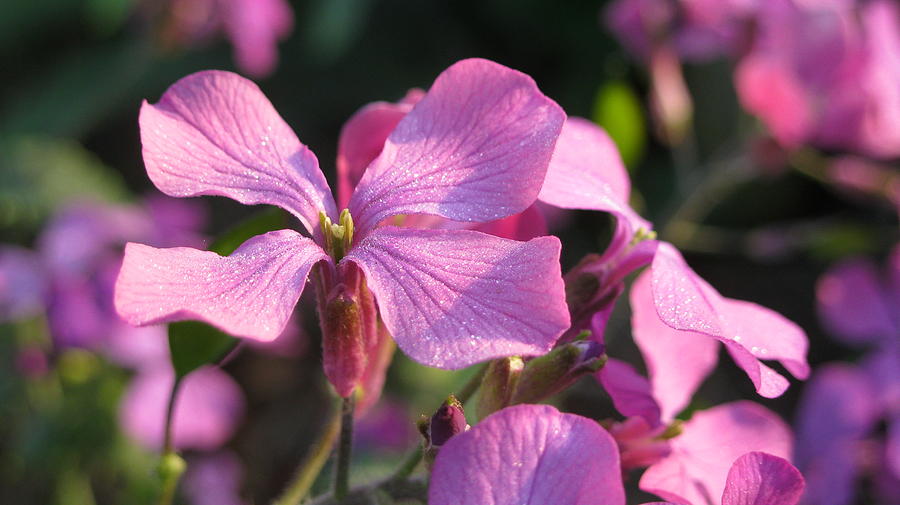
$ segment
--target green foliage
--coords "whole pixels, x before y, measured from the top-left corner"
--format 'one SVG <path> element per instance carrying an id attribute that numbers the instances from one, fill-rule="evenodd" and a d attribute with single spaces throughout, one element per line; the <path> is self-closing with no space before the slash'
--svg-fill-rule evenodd
<path id="1" fill-rule="evenodd" d="M 209 325 L 198 321 L 183 321 L 169 324 L 168 333 L 172 364 L 178 377 L 183 377 L 205 364 L 212 363 L 224 357 L 238 343 L 236 339 Z"/>
<path id="2" fill-rule="evenodd" d="M 120 175 L 105 165 L 96 157 L 75 141 L 33 137 L 15 137 L 0 140 L 0 228 L 32 229 L 60 207 L 74 200 L 117 201 L 124 200 L 127 193 Z"/>
<path id="3" fill-rule="evenodd" d="M 625 164 L 630 168 L 635 166 L 643 156 L 646 145 L 646 126 L 641 101 L 632 89 L 623 81 L 613 80 L 605 83 L 598 89 L 593 106 L 592 119 L 606 130 L 616 144 Z"/>
<path id="4" fill-rule="evenodd" d="M 284 211 L 275 207 L 268 207 L 240 222 L 217 238 L 210 247 L 210 250 L 222 255 L 228 255 L 247 240 L 255 236 L 271 231 L 282 229 L 288 226 L 288 218 Z"/>

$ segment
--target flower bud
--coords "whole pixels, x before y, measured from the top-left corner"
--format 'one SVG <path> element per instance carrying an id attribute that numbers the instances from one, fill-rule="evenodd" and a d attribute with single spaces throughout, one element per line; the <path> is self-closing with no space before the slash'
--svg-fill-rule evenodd
<path id="1" fill-rule="evenodd" d="M 496 360 L 490 363 L 481 384 L 476 412 L 479 419 L 483 419 L 492 413 L 509 405 L 525 365 L 520 357 L 514 356 Z"/>
<path id="2" fill-rule="evenodd" d="M 568 387 L 582 376 L 600 370 L 607 361 L 603 344 L 590 340 L 580 340 L 555 348 L 546 355 L 533 359 L 526 364 L 513 397 L 511 404 L 529 403 L 536 403 L 557 393 Z"/>
<path id="3" fill-rule="evenodd" d="M 324 307 L 320 307 L 320 318 L 323 335 L 323 363 L 326 376 L 342 398 L 349 396 L 365 372 L 366 358 L 364 333 L 359 303 L 347 291 L 343 285 L 339 285 L 325 303 Z"/>
<path id="4" fill-rule="evenodd" d="M 429 468 L 435 459 L 440 448 L 452 437 L 469 429 L 461 402 L 451 394 L 429 420 L 420 421 L 419 428 L 425 439 L 424 444 L 424 459 Z"/>

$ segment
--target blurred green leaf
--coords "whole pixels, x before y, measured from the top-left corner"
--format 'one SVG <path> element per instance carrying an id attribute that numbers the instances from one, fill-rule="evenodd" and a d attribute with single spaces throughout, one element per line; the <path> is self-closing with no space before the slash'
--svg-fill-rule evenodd
<path id="1" fill-rule="evenodd" d="M 809 245 L 810 254 L 815 258 L 824 262 L 833 262 L 850 255 L 872 254 L 878 251 L 880 247 L 884 247 L 879 238 L 879 230 L 851 223 L 829 226 L 820 230 L 811 237 Z"/>
<path id="2" fill-rule="evenodd" d="M 288 226 L 288 217 L 284 211 L 276 207 L 269 207 L 240 222 L 225 232 L 210 245 L 210 250 L 222 255 L 228 255 L 247 240 L 255 236 L 271 231 L 282 229 Z"/>
<path id="3" fill-rule="evenodd" d="M 109 35 L 115 32 L 123 23 L 135 4 L 136 0 L 87 0 L 86 6 L 88 19 L 92 24 L 97 32 L 102 35 Z"/>
<path id="4" fill-rule="evenodd" d="M 20 137 L 0 140 L 0 228 L 27 228 L 35 226 L 52 214 L 58 208 L 74 200 L 119 201 L 126 199 L 127 191 L 119 174 L 105 165 L 91 153 L 74 141 L 29 137 Z"/>
<path id="5" fill-rule="evenodd" d="M 198 321 L 183 321 L 169 324 L 168 331 L 169 344 L 172 363 L 177 376 L 182 377 L 204 365 L 215 362 L 222 358 L 238 344 L 236 339 L 209 325 Z"/>
<path id="6" fill-rule="evenodd" d="M 599 89 L 595 98 L 592 115 L 593 121 L 603 127 L 615 142 L 625 164 L 630 168 L 640 161 L 644 153 L 646 142 L 646 126 L 641 101 L 631 88 L 623 81 L 614 80 L 603 84 Z"/>

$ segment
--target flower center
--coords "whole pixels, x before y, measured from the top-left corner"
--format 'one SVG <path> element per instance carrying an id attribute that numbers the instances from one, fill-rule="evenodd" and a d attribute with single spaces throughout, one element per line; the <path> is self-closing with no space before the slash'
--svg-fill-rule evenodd
<path id="1" fill-rule="evenodd" d="M 324 248 L 329 255 L 333 258 L 335 262 L 339 262 L 349 250 L 352 243 L 354 230 L 353 221 L 348 208 L 344 209 L 340 214 L 338 223 L 332 223 L 331 219 L 321 210 L 319 214 L 320 224 L 325 243 Z"/>

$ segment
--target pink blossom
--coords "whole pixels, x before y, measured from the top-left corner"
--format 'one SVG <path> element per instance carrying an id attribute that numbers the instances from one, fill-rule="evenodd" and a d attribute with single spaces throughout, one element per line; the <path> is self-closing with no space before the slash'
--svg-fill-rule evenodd
<path id="1" fill-rule="evenodd" d="M 242 71 L 257 77 L 266 76 L 274 70 L 278 59 L 277 45 L 280 40 L 286 38 L 293 29 L 293 14 L 289 3 L 284 0 L 171 0 L 170 14 L 176 37 L 183 43 L 194 43 L 207 38 L 214 32 L 221 31 L 229 38 L 233 46 L 235 63 Z"/>
<path id="2" fill-rule="evenodd" d="M 593 420 L 570 414 L 560 413 L 554 407 L 539 405 L 521 405 L 506 408 L 493 414 L 469 430 L 453 437 L 440 449 L 431 474 L 428 504 L 434 505 L 490 505 L 545 504 L 590 505 L 601 503 L 611 505 L 625 505 L 617 448 L 611 436 Z"/>
<path id="3" fill-rule="evenodd" d="M 188 469 L 184 476 L 183 485 L 184 492 L 190 499 L 190 503 L 194 505 L 241 505 L 245 503 L 240 496 L 240 489 L 243 478 L 244 470 L 242 463 L 236 454 L 226 451 L 221 451 L 216 453 L 202 455 L 190 458 Z"/>
<path id="4" fill-rule="evenodd" d="M 215 367 L 205 367 L 195 371 L 184 378 L 176 399 L 173 421 L 173 443 L 176 448 L 209 450 L 219 447 L 232 436 L 243 414 L 244 408 L 243 395 L 239 387 L 229 375 Z M 120 406 L 120 422 L 125 432 L 147 448 L 162 449 L 167 405 L 174 378 L 172 370 L 164 366 L 143 371 L 137 375 L 130 385 Z"/>
<path id="5" fill-rule="evenodd" d="M 730 468 L 720 503 L 724 505 L 795 505 L 799 500 L 804 488 L 804 479 L 800 472 L 785 459 L 763 452 L 750 452 L 738 458 Z M 676 505 L 669 502 L 655 502 L 644 505 Z"/>
<path id="6" fill-rule="evenodd" d="M 895 3 L 879 0 L 868 2 L 794 2 L 786 0 L 760 2 L 757 34 L 753 49 L 740 63 L 736 73 L 737 89 L 743 105 L 751 112 L 758 115 L 780 142 L 790 148 L 804 144 L 855 151 L 877 157 L 890 158 L 900 154 L 900 91 L 896 85 L 900 72 L 900 13 Z"/>
<path id="7" fill-rule="evenodd" d="M 729 469 L 742 456 L 749 452 L 759 451 L 785 459 L 790 457 L 792 446 L 792 436 L 789 428 L 778 416 L 759 405 L 744 400 L 722 405 L 697 413 L 688 421 L 684 423 L 682 433 L 670 440 L 671 453 L 665 458 L 649 467 L 641 478 L 639 485 L 642 490 L 655 494 L 673 502 L 692 505 L 730 503 L 723 500 L 719 502 L 716 497 L 722 497 L 728 486 Z"/>
<path id="8" fill-rule="evenodd" d="M 305 286 L 307 275 L 316 267 L 326 375 L 341 395 L 347 396 L 360 381 L 377 341 L 379 319 L 403 351 L 419 362 L 440 368 L 457 368 L 498 356 L 546 353 L 569 322 L 559 270 L 559 240 L 548 236 L 521 243 L 466 230 L 415 230 L 381 223 L 398 214 L 432 214 L 456 221 L 488 222 L 526 210 L 537 197 L 565 114 L 523 74 L 482 59 L 456 63 L 440 75 L 428 93 L 396 124 L 377 158 L 369 164 L 340 216 L 315 156 L 297 138 L 254 84 L 227 72 L 203 72 L 186 77 L 171 87 L 156 105 L 143 104 L 140 118 L 144 160 L 151 179 L 162 191 L 173 196 L 224 195 L 246 204 L 279 205 L 294 214 L 313 239 L 289 229 L 251 238 L 228 257 L 186 248 L 158 249 L 130 243 L 116 289 L 116 307 L 123 318 L 136 325 L 199 318 L 238 336 L 268 341 L 279 334 Z"/>

